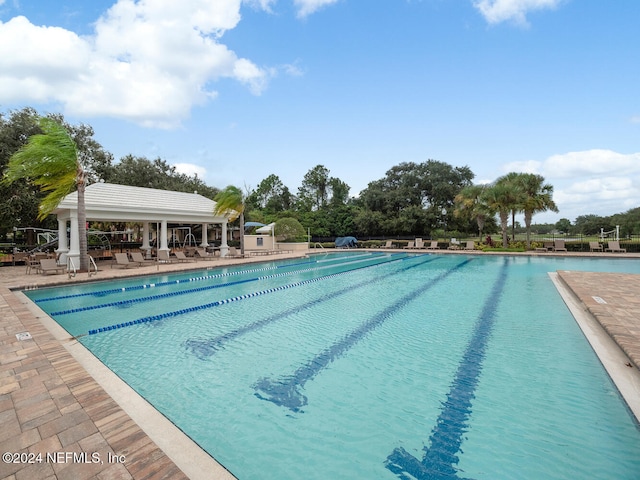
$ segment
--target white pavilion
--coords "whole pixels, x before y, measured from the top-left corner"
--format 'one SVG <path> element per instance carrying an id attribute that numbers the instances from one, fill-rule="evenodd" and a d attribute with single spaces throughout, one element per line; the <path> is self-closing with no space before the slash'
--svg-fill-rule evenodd
<path id="1" fill-rule="evenodd" d="M 149 242 L 150 224 L 155 223 L 160 225 L 158 236 L 158 249 L 169 251 L 167 224 L 202 224 L 201 248 L 209 246 L 207 231 L 209 224 L 221 224 L 222 234 L 220 252 L 221 256 L 226 256 L 228 251 L 227 238 L 228 217 L 224 216 L 215 216 L 213 212 L 216 202 L 196 193 L 187 193 L 105 183 L 95 183 L 87 186 L 85 190 L 86 221 L 122 222 L 140 222 L 143 227 L 143 243 L 141 249 L 148 251 L 152 250 Z M 53 213 L 57 215 L 59 244 L 56 252 L 60 254 L 60 261 L 66 263 L 66 257 L 72 258 L 77 266 L 80 254 L 79 245 L 77 206 L 77 191 L 65 196 Z M 67 227 L 70 223 L 70 240 L 67 246 Z"/>

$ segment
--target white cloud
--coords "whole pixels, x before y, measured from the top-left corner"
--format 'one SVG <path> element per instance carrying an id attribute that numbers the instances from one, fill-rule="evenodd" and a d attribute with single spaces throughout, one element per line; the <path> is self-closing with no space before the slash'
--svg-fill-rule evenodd
<path id="1" fill-rule="evenodd" d="M 206 169 L 201 166 L 189 163 L 177 163 L 173 165 L 177 172 L 185 175 L 192 176 L 197 175 L 202 180 L 206 174 Z"/>
<path id="2" fill-rule="evenodd" d="M 332 4 L 337 3 L 338 0 L 294 0 L 294 5 L 296 6 L 298 13 L 297 12 L 298 17 L 302 18 L 306 17 L 311 14 L 324 7 Z"/>
<path id="3" fill-rule="evenodd" d="M 543 175 L 546 182 L 554 187 L 553 197 L 560 211 L 556 213 L 547 212 L 536 215 L 533 222 L 544 223 L 553 223 L 561 218 L 569 218 L 572 222 L 578 216 L 590 214 L 605 216 L 623 212 L 640 206 L 640 153 L 624 154 L 602 148 L 584 151 L 553 155 L 543 161 L 528 161 L 505 164 L 505 172 L 510 171 L 537 173 Z"/>
<path id="4" fill-rule="evenodd" d="M 220 78 L 233 78 L 248 86 L 252 93 L 258 95 L 266 88 L 270 72 L 257 66 L 248 59 L 240 58 L 220 42 L 225 31 L 235 28 L 239 21 L 241 0 L 147 0 L 143 1 L 119 0 L 95 23 L 95 34 L 84 38 L 62 28 L 34 26 L 24 17 L 16 17 L 0 25 L 0 103 L 35 102 L 61 103 L 67 113 L 90 116 L 103 115 L 127 119 L 147 126 L 172 127 L 188 116 L 192 106 L 203 103 L 217 95 L 209 86 Z M 268 7 L 269 1 L 261 0 L 260 4 Z"/>
<path id="5" fill-rule="evenodd" d="M 539 174 L 541 169 L 542 163 L 537 161 L 529 160 L 531 161 L 525 161 L 511 162 L 503 165 L 502 169 L 505 174 L 509 172 L 513 172 L 530 173 Z"/>
<path id="6" fill-rule="evenodd" d="M 640 115 L 635 115 L 637 116 L 633 116 L 630 118 L 630 122 L 633 123 L 640 124 Z"/>
<path id="7" fill-rule="evenodd" d="M 558 6 L 564 0 L 475 0 L 474 5 L 484 17 L 489 24 L 496 24 L 505 21 L 512 21 L 520 25 L 527 25 L 526 15 L 531 11 L 546 9 L 552 9 Z"/>
<path id="8" fill-rule="evenodd" d="M 640 173 L 640 153 L 628 154 L 622 154 L 609 150 L 599 149 L 587 150 L 589 151 L 573 152 L 551 156 L 543 162 L 542 171 L 543 175 L 556 178 L 576 178 L 607 175 L 613 173 L 620 175 Z"/>

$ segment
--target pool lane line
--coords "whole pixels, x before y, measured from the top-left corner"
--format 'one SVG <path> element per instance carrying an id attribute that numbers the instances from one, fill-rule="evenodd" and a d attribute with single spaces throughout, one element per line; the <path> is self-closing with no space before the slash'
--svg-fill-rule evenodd
<path id="1" fill-rule="evenodd" d="M 98 297 L 130 291 L 134 291 L 149 288 L 155 288 L 189 282 L 202 281 L 218 278 L 241 275 L 247 273 L 255 273 L 263 271 L 268 271 L 315 263 L 320 263 L 328 261 L 336 261 L 344 259 L 345 257 L 328 260 L 314 260 L 274 266 L 255 269 L 241 270 L 211 275 L 205 275 L 169 281 L 130 286 L 89 292 L 49 297 L 33 300 L 37 303 L 43 303 L 51 301 L 88 296 Z M 382 257 L 388 255 L 382 254 L 368 254 L 373 258 Z M 366 255 L 358 255 L 351 258 L 358 258 L 363 257 Z M 225 268 L 221 266 L 216 268 Z"/>
<path id="2" fill-rule="evenodd" d="M 48 313 L 51 316 L 59 316 L 100 309 L 113 307 L 124 306 L 140 303 L 154 301 L 159 299 L 196 293 L 204 291 L 228 287 L 247 283 L 303 273 L 344 266 L 371 260 L 375 260 L 379 257 L 373 257 L 365 260 L 361 260 L 334 265 L 329 265 L 312 268 L 300 269 L 293 271 L 274 274 L 212 285 L 195 288 L 176 291 L 136 298 L 80 307 Z"/>
<path id="3" fill-rule="evenodd" d="M 307 403 L 307 397 L 300 392 L 300 388 L 319 373 L 339 356 L 343 354 L 357 343 L 366 335 L 397 313 L 397 311 L 411 302 L 448 276 L 466 265 L 474 259 L 469 258 L 447 270 L 411 292 L 405 295 L 363 323 L 360 327 L 348 334 L 339 341 L 327 348 L 296 370 L 293 374 L 284 376 L 274 380 L 267 378 L 259 379 L 254 386 L 256 397 L 272 402 L 279 406 L 287 407 L 294 412 L 299 412 Z"/>
<path id="4" fill-rule="evenodd" d="M 77 335 L 76 339 L 86 335 L 91 335 L 135 325 L 156 321 L 192 312 L 211 308 L 255 297 L 321 281 L 357 271 L 358 270 L 380 266 L 395 260 L 393 260 L 371 265 L 361 266 L 345 271 L 318 277 L 294 283 L 268 289 L 221 300 L 198 306 L 185 308 L 175 311 L 163 313 L 113 325 L 90 330 L 85 334 Z"/>
<path id="5" fill-rule="evenodd" d="M 343 289 L 327 294 L 303 304 L 275 314 L 220 335 L 204 340 L 192 339 L 184 341 L 184 346 L 195 354 L 199 359 L 204 359 L 213 355 L 227 343 L 243 335 L 264 327 L 269 324 L 313 307 L 327 301 L 352 292 L 357 289 L 373 284 L 411 269 L 429 262 L 440 259 L 442 257 L 432 257 L 418 263 L 407 266 L 393 272 L 367 280 L 351 286 L 347 289 Z M 414 259 L 419 257 L 407 257 L 398 258 L 397 260 L 403 260 Z M 387 262 L 380 265 L 385 265 L 393 262 Z"/>
<path id="6" fill-rule="evenodd" d="M 459 462 L 458 455 L 463 440 L 463 436 L 467 431 L 467 421 L 472 412 L 472 401 L 475 397 L 474 393 L 478 385 L 487 346 L 495 321 L 496 313 L 506 282 L 508 274 L 507 270 L 508 260 L 505 259 L 497 279 L 488 298 L 487 298 L 476 322 L 473 334 L 463 355 L 446 400 L 429 438 L 430 447 L 422 447 L 425 453 L 421 462 L 402 447 L 395 448 L 385 461 L 386 468 L 404 480 L 460 480 L 457 469 L 453 466 Z"/>

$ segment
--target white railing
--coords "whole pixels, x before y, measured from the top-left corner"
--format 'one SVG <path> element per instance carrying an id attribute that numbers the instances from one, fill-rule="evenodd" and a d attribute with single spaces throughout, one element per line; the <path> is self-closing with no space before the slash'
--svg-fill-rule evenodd
<path id="1" fill-rule="evenodd" d="M 98 271 L 98 268 L 96 263 L 92 256 L 88 255 L 88 257 L 90 261 L 88 272 L 89 277 L 92 275 L 96 275 Z M 94 270 L 92 274 L 91 267 L 93 264 Z"/>
<path id="2" fill-rule="evenodd" d="M 67 268 L 68 278 L 75 277 L 77 273 L 77 271 L 73 258 L 69 257 L 67 257 Z"/>
<path id="3" fill-rule="evenodd" d="M 319 242 L 315 242 L 314 244 L 314 248 L 317 248 L 318 245 L 322 250 L 325 250 L 324 246 L 320 243 Z"/>

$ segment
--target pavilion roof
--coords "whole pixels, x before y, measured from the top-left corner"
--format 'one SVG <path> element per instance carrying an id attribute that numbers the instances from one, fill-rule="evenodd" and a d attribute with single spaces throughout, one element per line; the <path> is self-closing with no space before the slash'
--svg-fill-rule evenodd
<path id="1" fill-rule="evenodd" d="M 148 221 L 153 222 L 166 220 L 171 223 L 221 223 L 227 220 L 225 216 L 214 216 L 212 212 L 217 202 L 196 193 L 188 193 L 105 183 L 95 183 L 87 186 L 85 190 L 85 207 L 87 220 L 102 221 Z M 53 212 L 61 219 L 69 218 L 72 211 L 77 210 L 77 192 L 73 192 L 65 197 Z"/>

